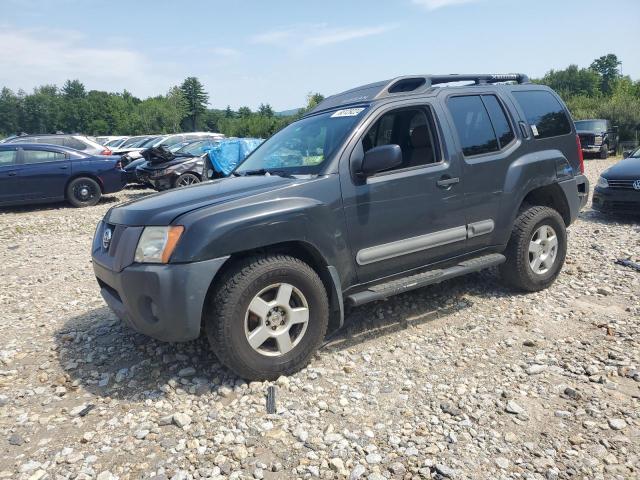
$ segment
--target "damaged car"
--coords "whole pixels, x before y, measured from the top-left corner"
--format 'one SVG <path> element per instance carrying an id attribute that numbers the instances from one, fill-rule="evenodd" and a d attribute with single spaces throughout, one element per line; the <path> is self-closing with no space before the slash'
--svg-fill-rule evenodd
<path id="1" fill-rule="evenodd" d="M 173 152 L 163 147 L 152 148 L 142 152 L 145 161 L 136 168 L 136 175 L 139 182 L 147 184 L 160 191 L 199 183 L 207 178 L 206 172 L 208 163 L 207 153 L 216 143 L 210 139 L 206 139 L 187 144 Z"/>

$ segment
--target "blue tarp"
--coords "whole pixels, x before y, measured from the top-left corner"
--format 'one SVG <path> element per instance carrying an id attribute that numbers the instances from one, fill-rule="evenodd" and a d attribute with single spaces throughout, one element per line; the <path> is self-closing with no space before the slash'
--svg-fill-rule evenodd
<path id="1" fill-rule="evenodd" d="M 264 141 L 264 139 L 254 138 L 229 138 L 221 140 L 209 150 L 208 155 L 214 169 L 218 172 L 226 176 L 243 160 L 256 148 Z"/>

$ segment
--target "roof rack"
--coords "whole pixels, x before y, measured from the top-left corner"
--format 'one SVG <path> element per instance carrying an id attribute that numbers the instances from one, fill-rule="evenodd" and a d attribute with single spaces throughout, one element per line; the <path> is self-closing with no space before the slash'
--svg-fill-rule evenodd
<path id="1" fill-rule="evenodd" d="M 516 73 L 510 74 L 455 74 L 437 75 L 405 76 L 397 77 L 387 82 L 374 98 L 377 99 L 399 93 L 405 93 L 425 90 L 436 85 L 459 82 L 472 81 L 476 85 L 482 85 L 513 81 L 519 84 L 529 83 L 528 75 Z"/>
<path id="2" fill-rule="evenodd" d="M 421 75 L 401 76 L 390 80 L 378 82 L 354 88 L 338 94 L 328 97 L 304 116 L 310 115 L 320 111 L 344 105 L 364 103 L 395 95 L 417 94 L 441 84 L 470 81 L 477 85 L 483 85 L 514 81 L 520 84 L 530 83 L 528 76 L 521 73 L 512 73 L 508 74 L 458 74 L 436 75 Z"/>

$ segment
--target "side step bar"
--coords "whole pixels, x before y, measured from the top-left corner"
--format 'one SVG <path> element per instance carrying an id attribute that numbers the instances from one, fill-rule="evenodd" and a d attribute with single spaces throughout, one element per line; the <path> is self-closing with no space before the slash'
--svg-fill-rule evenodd
<path id="1" fill-rule="evenodd" d="M 503 263 L 507 260 L 503 254 L 491 254 L 467 260 L 449 268 L 433 270 L 388 282 L 370 287 L 366 290 L 352 294 L 347 297 L 347 301 L 353 306 L 357 306 L 374 301 L 381 300 L 408 291 L 444 281 L 449 279 L 498 265 Z"/>

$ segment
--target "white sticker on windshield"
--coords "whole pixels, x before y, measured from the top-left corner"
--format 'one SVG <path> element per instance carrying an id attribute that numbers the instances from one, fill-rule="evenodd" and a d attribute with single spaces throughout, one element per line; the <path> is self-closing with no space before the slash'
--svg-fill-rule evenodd
<path id="1" fill-rule="evenodd" d="M 331 118 L 344 117 L 356 116 L 365 109 L 363 108 L 351 108 L 349 109 L 345 109 L 339 110 L 335 112 L 331 115 Z"/>
<path id="2" fill-rule="evenodd" d="M 536 125 L 534 124 L 530 125 L 530 126 L 534 136 L 536 137 L 539 136 L 539 133 Z"/>

